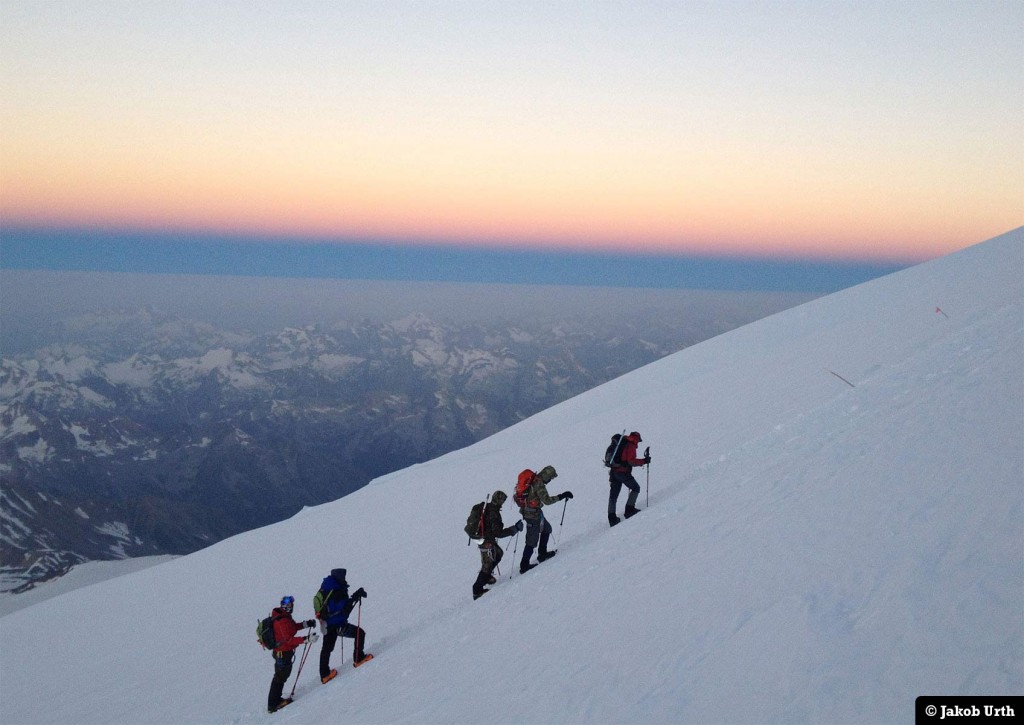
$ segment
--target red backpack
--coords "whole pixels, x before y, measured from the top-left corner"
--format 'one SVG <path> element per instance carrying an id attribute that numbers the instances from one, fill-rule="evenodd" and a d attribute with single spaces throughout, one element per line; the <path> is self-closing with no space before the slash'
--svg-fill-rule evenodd
<path id="1" fill-rule="evenodd" d="M 514 502 L 520 507 L 527 507 L 527 495 L 536 473 L 529 469 L 524 469 L 519 475 L 515 491 L 513 497 Z"/>

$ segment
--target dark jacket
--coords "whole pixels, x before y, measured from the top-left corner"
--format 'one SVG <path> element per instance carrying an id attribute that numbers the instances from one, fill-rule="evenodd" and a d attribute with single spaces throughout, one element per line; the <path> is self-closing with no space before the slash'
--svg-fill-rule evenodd
<path id="1" fill-rule="evenodd" d="M 349 597 L 349 585 L 345 579 L 338 580 L 333 573 L 323 579 L 319 592 L 323 594 L 323 600 L 317 613 L 317 617 L 325 622 L 329 626 L 346 625 L 349 615 L 357 602 Z"/>
<path id="2" fill-rule="evenodd" d="M 483 538 L 485 542 L 507 537 L 514 535 L 517 531 L 515 526 L 505 527 L 502 518 L 500 510 L 507 497 L 503 491 L 494 491 L 491 501 L 485 505 L 483 512 Z"/>

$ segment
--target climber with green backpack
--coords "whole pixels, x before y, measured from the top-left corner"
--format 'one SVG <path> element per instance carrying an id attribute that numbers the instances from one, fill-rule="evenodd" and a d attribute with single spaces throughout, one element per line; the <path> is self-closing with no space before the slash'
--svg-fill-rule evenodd
<path id="1" fill-rule="evenodd" d="M 337 670 L 330 667 L 331 655 L 339 636 L 354 639 L 353 658 L 353 666 L 358 667 L 373 659 L 373 655 L 364 651 L 366 635 L 357 614 L 357 624 L 349 623 L 348 618 L 354 608 L 358 606 L 361 615 L 361 601 L 368 596 L 366 590 L 362 586 L 350 595 L 346 568 L 335 568 L 323 579 L 320 587 L 314 596 L 314 610 L 324 636 L 319 663 L 321 682 L 325 685 L 337 676 Z"/>
<path id="2" fill-rule="evenodd" d="M 523 521 L 518 521 L 514 526 L 504 527 L 500 511 L 508 496 L 502 490 L 496 490 L 489 501 L 481 502 L 473 506 L 464 529 L 471 539 L 478 540 L 481 559 L 481 568 L 472 589 L 474 601 L 490 590 L 484 587 L 496 583 L 493 573 L 503 557 L 503 552 L 496 539 L 509 537 L 523 529 Z"/>
<path id="3" fill-rule="evenodd" d="M 314 627 L 317 623 L 312 619 L 297 623 L 293 618 L 294 597 L 289 595 L 282 598 L 279 606 L 273 609 L 270 616 L 260 621 L 257 628 L 258 640 L 264 647 L 273 651 L 275 666 L 275 672 L 268 695 L 268 712 L 273 713 L 292 703 L 292 698 L 282 698 L 283 688 L 291 673 L 296 649 L 303 644 L 309 645 L 317 640 L 318 634 L 312 632 L 303 637 L 297 634 L 301 629 Z"/>

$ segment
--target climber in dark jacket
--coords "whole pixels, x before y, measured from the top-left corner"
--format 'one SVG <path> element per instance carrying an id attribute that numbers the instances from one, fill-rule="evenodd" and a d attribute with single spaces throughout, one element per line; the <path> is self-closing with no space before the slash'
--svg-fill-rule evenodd
<path id="1" fill-rule="evenodd" d="M 368 593 L 361 587 L 350 596 L 346 569 L 340 568 L 332 570 L 329 576 L 325 577 L 314 599 L 314 609 L 324 635 L 320 658 L 320 675 L 323 685 L 337 676 L 337 670 L 330 668 L 329 661 L 338 637 L 354 638 L 353 666 L 358 667 L 373 658 L 372 654 L 364 653 L 365 633 L 362 628 L 347 621 L 352 610 Z"/>
<path id="2" fill-rule="evenodd" d="M 523 524 L 520 520 L 513 526 L 505 527 L 502 520 L 500 509 L 508 497 L 502 490 L 496 490 L 491 498 L 490 502 L 486 503 L 482 512 L 483 539 L 479 545 L 481 560 L 481 568 L 472 590 L 474 599 L 478 598 L 488 591 L 484 586 L 497 583 L 492 573 L 500 562 L 503 556 L 503 551 L 497 542 L 497 538 L 505 538 L 523 530 Z"/>

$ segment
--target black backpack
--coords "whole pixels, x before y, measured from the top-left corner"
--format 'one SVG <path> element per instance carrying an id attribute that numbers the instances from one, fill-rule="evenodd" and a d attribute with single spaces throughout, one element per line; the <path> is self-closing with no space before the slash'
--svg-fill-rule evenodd
<path id="1" fill-rule="evenodd" d="M 604 457 L 604 466 L 610 468 L 621 462 L 620 454 L 622 447 L 622 442 L 625 438 L 624 434 L 614 434 L 609 445 L 606 449 Z"/>
<path id="2" fill-rule="evenodd" d="M 266 649 L 273 650 L 278 646 L 274 636 L 274 630 L 273 626 L 275 621 L 285 615 L 272 615 L 263 619 L 258 622 L 257 631 L 258 642 Z"/>
<path id="3" fill-rule="evenodd" d="M 487 502 L 479 502 L 473 506 L 467 520 L 464 530 L 467 535 L 472 539 L 482 539 L 484 535 L 484 509 Z"/>

